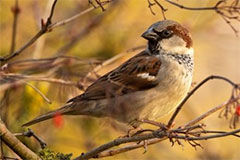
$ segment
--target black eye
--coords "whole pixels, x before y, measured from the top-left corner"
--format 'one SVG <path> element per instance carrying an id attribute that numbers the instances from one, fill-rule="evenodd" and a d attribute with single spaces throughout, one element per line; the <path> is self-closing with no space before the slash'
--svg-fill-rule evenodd
<path id="1" fill-rule="evenodd" d="M 164 30 L 161 32 L 161 36 L 164 38 L 170 38 L 168 37 L 172 36 L 173 32 L 170 30 Z"/>

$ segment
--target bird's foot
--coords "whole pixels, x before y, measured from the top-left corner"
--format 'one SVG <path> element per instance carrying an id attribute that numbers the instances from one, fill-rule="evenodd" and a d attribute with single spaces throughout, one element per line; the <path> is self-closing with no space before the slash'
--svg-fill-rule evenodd
<path id="1" fill-rule="evenodd" d="M 128 130 L 127 135 L 124 137 L 131 137 L 136 135 L 140 133 L 137 132 L 141 132 L 143 129 L 142 128 L 138 126 L 139 127 L 134 127 Z"/>
<path id="2" fill-rule="evenodd" d="M 143 154 L 145 154 L 148 150 L 148 140 L 143 140 L 143 144 L 144 150 Z"/>
<path id="3" fill-rule="evenodd" d="M 147 119 L 141 119 L 143 120 L 139 120 L 139 122 L 153 125 L 154 126 L 158 127 L 163 130 L 168 130 L 172 129 L 175 125 L 174 121 L 171 126 L 165 125 L 167 124 L 162 123 Z"/>
<path id="4" fill-rule="evenodd" d="M 146 119 L 141 119 L 143 120 L 138 120 L 142 123 L 151 124 L 151 125 L 156 126 L 160 128 L 166 128 L 167 129 L 168 128 L 165 124 L 158 122 Z"/>

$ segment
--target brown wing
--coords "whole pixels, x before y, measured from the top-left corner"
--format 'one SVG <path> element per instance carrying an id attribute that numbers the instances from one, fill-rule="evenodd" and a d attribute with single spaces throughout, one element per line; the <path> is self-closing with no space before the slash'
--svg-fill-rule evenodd
<path id="1" fill-rule="evenodd" d="M 155 57 L 151 56 L 145 51 L 144 51 L 130 59 L 126 62 L 114 70 L 108 73 L 101 77 L 91 85 L 87 89 L 83 94 L 76 97 L 67 102 L 82 100 L 95 100 L 108 98 L 122 95 L 137 91 L 149 89 L 157 85 L 158 83 L 156 77 L 158 73 L 161 63 L 159 59 Z"/>

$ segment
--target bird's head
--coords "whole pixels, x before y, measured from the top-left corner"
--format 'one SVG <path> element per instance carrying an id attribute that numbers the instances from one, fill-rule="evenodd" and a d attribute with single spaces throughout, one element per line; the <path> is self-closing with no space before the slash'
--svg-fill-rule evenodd
<path id="1" fill-rule="evenodd" d="M 151 53 L 153 53 L 158 50 L 163 50 L 168 53 L 179 54 L 188 54 L 192 55 L 193 53 L 191 36 L 187 29 L 182 26 L 178 23 L 174 21 L 170 20 L 165 20 L 154 23 L 142 34 L 142 37 L 148 40 L 148 49 L 149 49 Z"/>

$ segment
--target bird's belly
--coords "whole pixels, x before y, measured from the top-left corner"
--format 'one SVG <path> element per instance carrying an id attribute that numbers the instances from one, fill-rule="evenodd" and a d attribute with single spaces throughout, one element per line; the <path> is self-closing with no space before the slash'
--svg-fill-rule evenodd
<path id="1" fill-rule="evenodd" d="M 184 71 L 181 71 L 174 74 L 170 76 L 169 75 L 167 79 L 162 79 L 162 80 L 157 87 L 150 90 L 146 93 L 144 97 L 145 101 L 145 105 L 139 115 L 139 119 L 149 119 L 153 120 L 157 118 L 159 118 L 165 115 L 174 110 L 187 94 L 191 85 L 192 79 L 192 75 Z"/>

